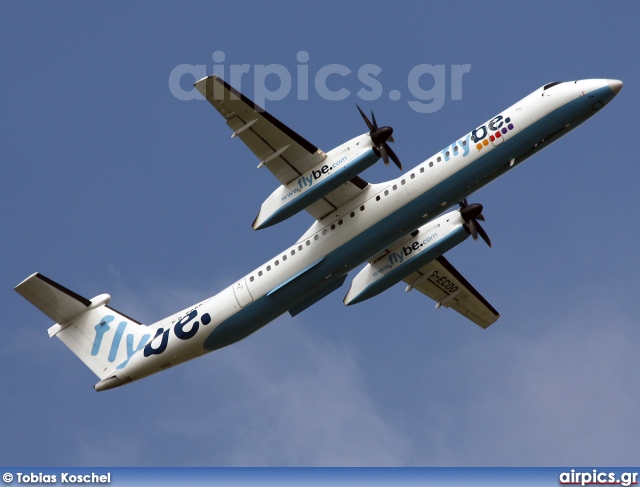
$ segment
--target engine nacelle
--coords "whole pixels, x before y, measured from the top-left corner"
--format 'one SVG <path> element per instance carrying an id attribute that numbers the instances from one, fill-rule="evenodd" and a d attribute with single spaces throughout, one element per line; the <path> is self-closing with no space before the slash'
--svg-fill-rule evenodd
<path id="1" fill-rule="evenodd" d="M 269 196 L 262 205 L 260 211 L 253 224 L 255 230 L 267 227 L 291 217 L 348 181 L 375 163 L 380 158 L 373 151 L 370 135 L 366 134 L 353 139 L 327 153 L 327 158 L 307 172 L 286 185 L 282 185 Z"/>
<path id="2" fill-rule="evenodd" d="M 464 221 L 459 211 L 455 210 L 444 215 L 420 227 L 417 234 L 413 233 L 405 237 L 388 248 L 388 253 L 372 263 L 367 264 L 357 276 L 353 279 L 352 284 L 344 300 L 344 305 L 351 305 L 368 299 L 384 291 L 451 249 L 469 237 L 469 233 L 463 227 Z"/>

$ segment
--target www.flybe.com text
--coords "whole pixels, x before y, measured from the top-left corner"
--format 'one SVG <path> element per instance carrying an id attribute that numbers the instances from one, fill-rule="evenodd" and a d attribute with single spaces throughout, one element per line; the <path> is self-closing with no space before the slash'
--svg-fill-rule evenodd
<path id="1" fill-rule="evenodd" d="M 346 156 L 329 165 L 324 165 L 318 169 L 312 170 L 309 175 L 300 177 L 297 181 L 298 186 L 293 188 L 293 189 L 282 197 L 282 201 L 285 201 L 294 195 L 299 193 L 306 189 L 310 188 L 314 183 L 324 175 L 329 174 L 334 169 L 339 167 L 348 160 Z"/>
<path id="2" fill-rule="evenodd" d="M 402 263 L 406 257 L 410 256 L 414 252 L 419 251 L 421 247 L 431 243 L 438 237 L 438 233 L 434 233 L 423 239 L 422 242 L 415 241 L 411 244 L 407 246 L 403 246 L 401 250 L 397 252 L 393 252 L 389 255 L 387 264 L 379 268 L 374 272 L 373 277 L 374 277 L 394 267 L 394 265 Z"/>
<path id="3" fill-rule="evenodd" d="M 346 156 L 339 160 L 334 162 L 331 166 L 327 165 L 322 166 L 321 168 L 316 170 L 312 170 L 309 176 L 304 176 L 298 179 L 298 185 L 301 189 L 305 187 L 309 187 L 317 180 L 334 169 L 338 167 L 347 160 Z"/>

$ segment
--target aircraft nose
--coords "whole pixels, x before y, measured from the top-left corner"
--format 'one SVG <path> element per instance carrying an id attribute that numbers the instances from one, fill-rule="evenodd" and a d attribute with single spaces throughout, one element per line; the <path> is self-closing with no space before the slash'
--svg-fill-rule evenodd
<path id="1" fill-rule="evenodd" d="M 621 89 L 623 85 L 623 82 L 619 80 L 609 79 L 611 80 L 607 80 L 608 86 L 612 91 L 615 95 L 617 95 Z"/>

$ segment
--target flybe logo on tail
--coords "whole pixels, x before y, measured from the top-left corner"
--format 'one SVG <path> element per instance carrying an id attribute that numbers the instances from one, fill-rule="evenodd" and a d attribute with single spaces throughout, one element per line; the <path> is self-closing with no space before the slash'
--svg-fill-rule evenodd
<path id="1" fill-rule="evenodd" d="M 110 325 L 116 318 L 111 315 L 106 315 L 94 328 L 96 333 L 91 352 L 91 356 L 97 356 L 101 350 L 105 335 L 108 331 L 112 329 Z M 150 334 L 145 334 L 140 337 L 137 345 L 135 345 L 135 334 L 129 333 L 125 337 L 127 356 L 126 360 L 116 367 L 118 370 L 124 368 L 132 356 L 145 345 L 151 336 Z M 107 359 L 110 363 L 115 361 L 126 329 L 128 324 L 125 320 L 118 324 L 111 343 Z"/>
<path id="2" fill-rule="evenodd" d="M 195 336 L 199 329 L 200 325 L 200 321 L 192 321 L 198 316 L 198 311 L 193 309 L 183 317 L 181 317 L 173 327 L 173 332 L 176 337 L 181 340 L 187 340 Z M 159 328 L 153 340 L 144 347 L 144 357 L 161 354 L 166 350 L 168 343 L 169 335 L 171 328 Z M 212 322 L 211 317 L 207 312 L 201 316 L 200 320 L 205 326 Z M 158 337 L 161 337 L 158 341 Z"/>
<path id="3" fill-rule="evenodd" d="M 124 336 L 126 345 L 126 359 L 115 368 L 119 370 L 125 367 L 136 352 L 142 350 L 145 357 L 163 353 L 167 347 L 170 332 L 173 327 L 173 333 L 179 340 L 187 340 L 195 336 L 200 327 L 200 322 L 205 326 L 212 322 L 210 315 L 206 313 L 201 316 L 200 321 L 194 321 L 198 314 L 197 310 L 193 309 L 184 316 L 178 319 L 174 326 L 166 329 L 160 327 L 151 341 L 151 334 L 130 333 L 124 334 L 129 324 L 125 321 L 121 321 L 115 329 L 110 345 L 105 345 L 105 336 L 113 328 L 114 316 L 110 315 L 103 317 L 95 327 L 95 335 L 91 352 L 92 357 L 98 356 L 104 346 L 110 346 L 107 358 L 108 362 L 115 362 Z M 143 325 L 132 325 L 135 327 Z M 155 340 L 161 336 L 160 340 Z"/>

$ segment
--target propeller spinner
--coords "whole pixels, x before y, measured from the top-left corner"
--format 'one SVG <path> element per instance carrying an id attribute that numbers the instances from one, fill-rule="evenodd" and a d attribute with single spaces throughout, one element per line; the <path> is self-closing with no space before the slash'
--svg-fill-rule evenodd
<path id="1" fill-rule="evenodd" d="M 398 157 L 389 146 L 386 142 L 394 142 L 393 135 L 392 137 L 393 129 L 388 126 L 378 127 L 373 111 L 371 111 L 372 123 L 367 117 L 357 104 L 356 105 L 362 117 L 370 130 L 370 136 L 376 149 L 386 165 L 389 165 L 389 158 L 391 158 L 398 168 L 402 171 L 402 165 Z"/>
<path id="2" fill-rule="evenodd" d="M 461 216 L 466 223 L 466 228 L 472 236 L 474 240 L 478 239 L 478 233 L 491 249 L 492 245 L 490 239 L 485 231 L 477 220 L 486 221 L 482 214 L 483 208 L 482 204 L 468 204 L 466 198 L 459 202 Z"/>

